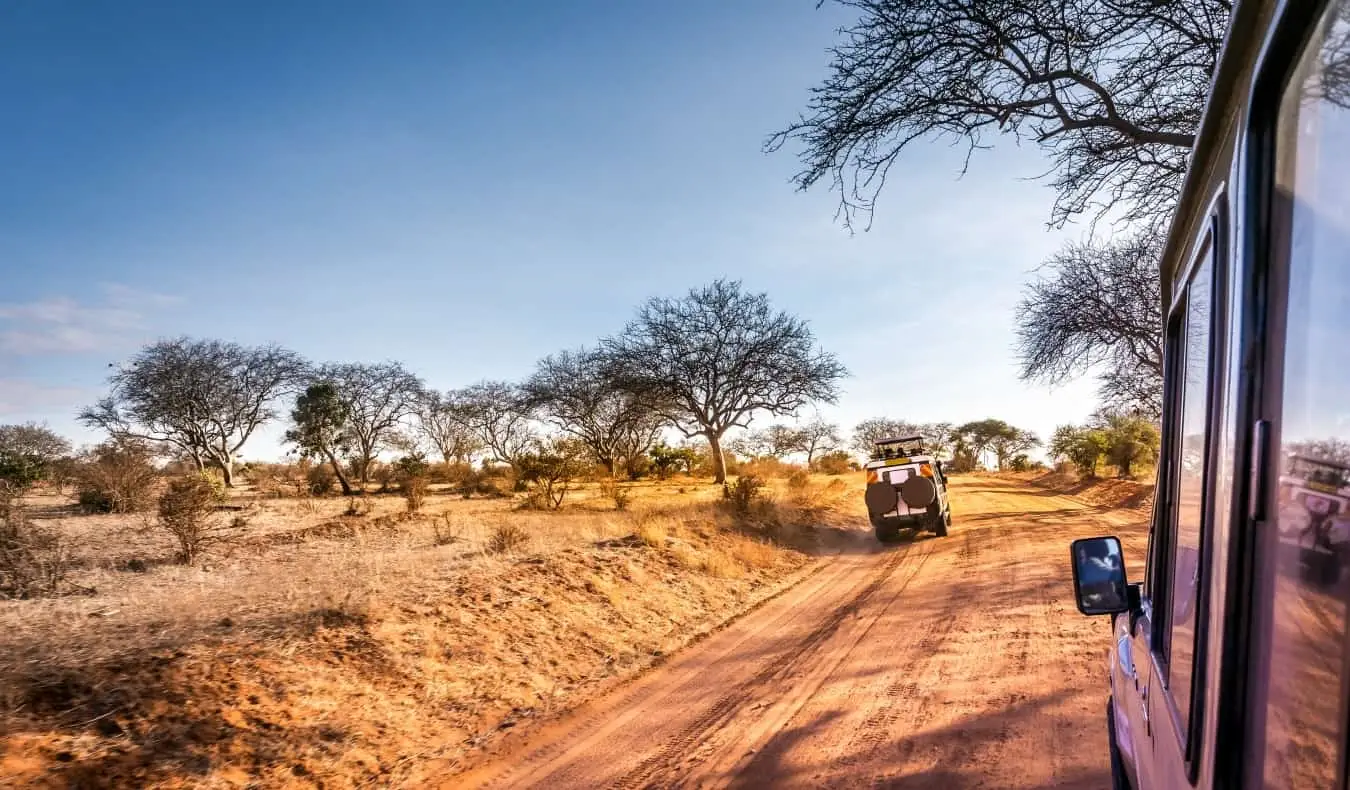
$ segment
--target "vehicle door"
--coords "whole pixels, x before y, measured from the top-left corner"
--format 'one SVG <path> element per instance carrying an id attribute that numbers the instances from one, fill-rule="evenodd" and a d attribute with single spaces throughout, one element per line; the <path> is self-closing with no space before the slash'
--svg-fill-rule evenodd
<path id="1" fill-rule="evenodd" d="M 1350 738 L 1350 666 L 1347 662 L 1350 573 L 1345 554 L 1329 539 L 1331 504 L 1326 495 L 1342 481 L 1336 470 L 1350 462 L 1350 170 L 1350 103 L 1347 99 L 1347 43 L 1350 39 L 1350 0 L 1332 0 L 1326 3 L 1290 4 L 1277 35 L 1296 44 L 1260 66 L 1269 86 L 1264 112 L 1273 144 L 1266 167 L 1270 197 L 1267 329 L 1264 370 L 1257 425 L 1268 439 L 1260 445 L 1260 496 L 1252 505 L 1258 576 L 1254 599 L 1249 718 L 1255 737 L 1245 750 L 1246 786 L 1293 790 L 1347 786 L 1347 743 Z"/>

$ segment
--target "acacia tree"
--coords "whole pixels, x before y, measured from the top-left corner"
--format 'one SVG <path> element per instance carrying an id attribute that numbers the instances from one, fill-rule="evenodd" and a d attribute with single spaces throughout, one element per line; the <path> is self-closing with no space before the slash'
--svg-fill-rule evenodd
<path id="1" fill-rule="evenodd" d="M 1153 422 L 1137 415 L 1106 409 L 1093 416 L 1093 427 L 1106 438 L 1105 454 L 1109 462 L 1117 467 L 1119 476 L 1123 478 L 1132 477 L 1136 464 L 1149 464 L 1156 461 L 1160 447 L 1160 434 L 1158 426 Z"/>
<path id="2" fill-rule="evenodd" d="M 342 459 L 350 453 L 353 446 L 353 436 L 350 430 L 348 407 L 335 385 L 327 380 L 312 384 L 298 397 L 291 415 L 293 426 L 285 435 L 286 441 L 295 444 L 303 456 L 320 458 L 330 462 L 344 495 L 350 496 L 354 491 L 345 472 Z"/>
<path id="3" fill-rule="evenodd" d="M 780 460 L 791 454 L 806 451 L 807 439 L 802 429 L 782 424 L 773 424 L 762 430 L 748 431 L 733 442 L 731 448 L 733 452 L 753 458 L 770 457 Z"/>
<path id="4" fill-rule="evenodd" d="M 238 453 L 256 429 L 277 416 L 273 404 L 302 384 L 307 365 L 296 353 L 274 346 L 250 347 L 218 340 L 196 340 L 184 337 L 149 344 L 110 377 L 111 394 L 79 414 L 81 423 L 107 431 L 114 438 L 166 443 L 182 450 L 200 470 L 209 465 L 220 470 L 227 486 L 234 486 L 233 466 Z"/>
<path id="5" fill-rule="evenodd" d="M 812 401 L 834 402 L 838 393 L 838 382 L 847 372 L 833 355 L 816 348 L 814 336 L 805 322 L 784 312 L 774 312 L 766 294 L 745 293 L 739 281 L 718 280 L 681 298 L 653 298 L 640 308 L 637 316 L 621 334 L 603 340 L 601 346 L 610 378 L 653 411 L 667 420 L 688 437 L 703 436 L 708 442 L 718 484 L 726 481 L 726 465 L 720 441 L 731 427 L 745 427 L 757 412 L 787 416 Z"/>
<path id="6" fill-rule="evenodd" d="M 371 364 L 349 363 L 324 365 L 316 374 L 316 381 L 330 383 L 342 403 L 346 416 L 345 431 L 358 478 L 362 484 L 368 483 L 371 464 L 381 451 L 394 445 L 401 438 L 399 429 L 404 419 L 413 414 L 423 397 L 424 388 L 420 379 L 395 361 Z"/>
<path id="7" fill-rule="evenodd" d="M 644 403 L 618 386 L 606 376 L 603 357 L 597 351 L 582 349 L 577 351 L 564 351 L 540 360 L 534 373 L 522 386 L 523 395 L 530 407 L 538 409 L 559 428 L 582 442 L 613 477 L 619 462 L 644 455 L 656 440 L 665 421 Z"/>
<path id="8" fill-rule="evenodd" d="M 1083 212 L 1101 214 L 1117 206 L 1124 221 L 1158 224 L 1168 216 L 1179 192 L 1231 11 L 1232 1 L 1082 0 L 835 0 L 859 12 L 858 22 L 842 30 L 825 81 L 813 90 L 804 115 L 768 140 L 767 150 L 778 150 L 792 140 L 801 143 L 802 170 L 794 178 L 800 190 L 827 179 L 840 194 L 839 215 L 850 228 L 858 214 L 869 215 L 894 163 L 914 141 L 955 140 L 973 150 L 988 146 L 991 136 L 1006 135 L 1038 144 L 1052 161 L 1052 185 L 1056 193 L 1051 223 L 1061 225 Z"/>
<path id="9" fill-rule="evenodd" d="M 1117 242 L 1068 244 L 1044 266 L 1048 274 L 1028 286 L 1018 310 L 1017 344 L 1021 358 L 1022 378 L 1056 385 L 1100 368 L 1102 401 L 1114 409 L 1136 409 L 1145 417 L 1155 420 L 1160 417 L 1163 365 L 1162 316 L 1158 269 L 1162 245 L 1161 236 L 1147 231 Z"/>
<path id="10" fill-rule="evenodd" d="M 987 452 L 992 452 L 996 460 L 997 468 L 1002 470 L 1011 458 L 1040 444 L 1038 437 L 1032 432 L 1019 429 L 1002 420 L 990 418 L 964 424 L 955 428 L 955 433 L 960 436 L 962 450 L 971 454 L 977 460 Z"/>
<path id="11" fill-rule="evenodd" d="M 453 393 L 442 394 L 434 390 L 427 390 L 415 405 L 415 427 L 419 435 L 432 445 L 446 463 L 467 461 L 470 456 L 482 449 L 483 445 L 474 430 L 471 415 L 466 405 L 456 400 Z"/>
<path id="12" fill-rule="evenodd" d="M 32 422 L 22 424 L 0 425 L 0 488 L 21 492 L 36 483 L 49 477 L 56 466 L 70 455 L 71 447 L 69 442 L 44 425 Z"/>
<path id="13" fill-rule="evenodd" d="M 1082 476 L 1095 479 L 1100 459 L 1106 454 L 1109 447 L 1109 441 L 1103 430 L 1089 426 L 1061 425 L 1055 430 L 1048 448 L 1055 459 L 1065 459 L 1072 463 Z"/>
<path id="14" fill-rule="evenodd" d="M 856 424 L 853 433 L 852 446 L 855 451 L 864 456 L 870 456 L 876 442 L 885 439 L 921 435 L 920 426 L 903 420 L 879 417 L 866 419 Z"/>
<path id="15" fill-rule="evenodd" d="M 461 405 L 468 417 L 470 425 L 484 445 L 492 454 L 494 459 L 508 464 L 518 470 L 522 458 L 531 451 L 537 439 L 537 434 L 534 428 L 534 408 L 520 387 L 503 381 L 484 381 L 453 393 L 452 399 Z"/>
<path id="16" fill-rule="evenodd" d="M 852 444 L 853 449 L 863 455 L 870 455 L 876 442 L 883 439 L 913 436 L 920 436 L 929 450 L 939 457 L 949 454 L 952 450 L 956 430 L 950 422 L 916 423 L 888 418 L 871 418 L 860 422 L 854 428 Z"/>
<path id="17" fill-rule="evenodd" d="M 838 425 L 818 418 L 801 426 L 797 429 L 799 436 L 799 450 L 806 453 L 808 468 L 813 464 L 818 454 L 823 454 L 835 451 L 839 448 L 841 441 Z"/>

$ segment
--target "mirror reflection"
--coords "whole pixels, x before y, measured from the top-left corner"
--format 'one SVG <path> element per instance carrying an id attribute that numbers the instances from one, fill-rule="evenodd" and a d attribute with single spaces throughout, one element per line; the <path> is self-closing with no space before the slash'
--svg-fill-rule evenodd
<path id="1" fill-rule="evenodd" d="M 1077 540 L 1072 545 L 1076 597 L 1079 610 L 1085 614 L 1107 614 L 1128 610 L 1127 582 L 1120 541 L 1113 536 Z"/>

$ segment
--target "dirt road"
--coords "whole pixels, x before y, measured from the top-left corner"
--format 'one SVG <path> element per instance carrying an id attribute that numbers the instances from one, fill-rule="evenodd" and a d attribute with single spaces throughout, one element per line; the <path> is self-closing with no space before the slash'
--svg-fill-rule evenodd
<path id="1" fill-rule="evenodd" d="M 1066 566 L 1070 539 L 1109 531 L 1123 536 L 1132 567 L 1142 558 L 1142 516 L 1136 511 L 1108 511 L 1009 480 L 961 477 L 954 481 L 954 526 L 948 539 L 926 537 L 882 549 L 863 531 L 791 590 L 645 676 L 516 742 L 479 769 L 447 781 L 450 787 L 688 787 L 1101 788 L 1110 786 L 1104 725 L 1106 621 L 1079 617 L 1073 605 Z"/>

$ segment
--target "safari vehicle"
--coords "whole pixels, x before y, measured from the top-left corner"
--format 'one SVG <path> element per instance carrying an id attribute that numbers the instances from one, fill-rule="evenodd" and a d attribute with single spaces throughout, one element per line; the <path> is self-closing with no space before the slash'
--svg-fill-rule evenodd
<path id="1" fill-rule="evenodd" d="M 1110 536 L 1073 541 L 1070 552 L 1077 605 L 1084 614 L 1107 616 L 1111 624 L 1106 711 L 1113 785 L 1117 788 L 1346 788 L 1350 761 L 1350 583 L 1341 572 L 1335 524 L 1346 507 L 1345 468 L 1330 448 L 1345 447 L 1350 435 L 1350 371 L 1345 350 L 1350 324 L 1350 0 L 1237 0 L 1161 265 L 1166 352 L 1161 459 L 1142 580 L 1128 582 L 1129 546 Z"/>
<path id="2" fill-rule="evenodd" d="M 921 436 L 882 439 L 876 442 L 871 457 L 865 468 L 867 482 L 865 500 L 878 541 L 887 542 L 898 539 L 902 530 L 931 531 L 939 537 L 946 537 L 951 521 L 950 506 L 941 462 L 925 448 Z"/>

